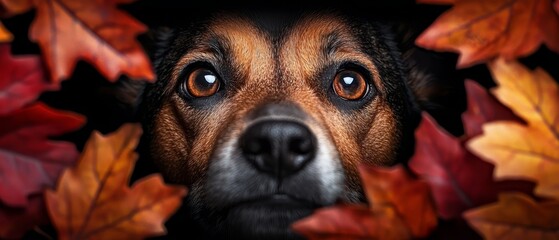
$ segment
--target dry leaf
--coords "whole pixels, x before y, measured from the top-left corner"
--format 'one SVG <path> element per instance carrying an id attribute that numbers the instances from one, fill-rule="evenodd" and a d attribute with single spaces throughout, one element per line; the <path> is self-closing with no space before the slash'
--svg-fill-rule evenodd
<path id="1" fill-rule="evenodd" d="M 496 167 L 495 176 L 500 179 L 507 178 L 521 178 L 535 180 L 538 184 L 535 193 L 552 197 L 559 198 L 559 132 L 559 89 L 557 84 L 542 68 L 531 71 L 516 62 L 506 62 L 502 58 L 490 64 L 490 69 L 498 86 L 493 93 L 500 101 L 511 109 L 517 115 L 523 119 L 527 124 L 520 124 L 516 122 L 505 121 L 486 124 L 482 127 L 484 134 L 469 141 L 469 147 L 474 153 L 493 163 Z"/>
<path id="2" fill-rule="evenodd" d="M 0 17 L 8 17 L 19 14 L 29 11 L 32 7 L 32 1 L 34 0 L 0 0 Z"/>
<path id="3" fill-rule="evenodd" d="M 11 33 L 5 28 L 1 22 L 0 23 L 0 43 L 8 42 L 12 41 L 13 37 Z"/>
<path id="4" fill-rule="evenodd" d="M 467 110 L 462 115 L 462 120 L 464 127 L 465 134 L 464 138 L 469 139 L 478 135 L 482 134 L 482 124 L 492 121 L 504 121 L 502 120 L 522 122 L 519 118 L 515 116 L 511 110 L 507 108 L 491 95 L 487 93 L 486 89 L 475 82 L 471 80 L 466 80 L 465 85 L 467 96 Z"/>
<path id="5" fill-rule="evenodd" d="M 125 74 L 132 78 L 154 80 L 154 74 L 149 60 L 142 48 L 135 38 L 139 34 L 146 31 L 146 27 L 124 12 L 117 8 L 117 4 L 131 2 L 131 0 L 110 0 L 106 1 L 88 0 L 34 0 L 30 1 L 8 0 L 2 0 L 9 13 L 17 13 L 22 12 L 28 8 L 31 3 L 36 10 L 36 17 L 30 28 L 30 39 L 37 42 L 42 49 L 45 61 L 50 70 L 52 81 L 59 82 L 68 78 L 72 73 L 76 63 L 80 60 L 84 60 L 92 64 L 107 78 L 111 81 L 115 81 L 121 74 Z"/>
<path id="6" fill-rule="evenodd" d="M 500 56 L 510 60 L 529 55 L 535 51 L 543 42 L 551 49 L 559 52 L 559 17 L 553 9 L 551 0 L 456 0 L 452 9 L 442 15 L 425 31 L 417 39 L 415 44 L 432 50 L 460 52 L 458 67 L 462 68 L 486 61 L 495 57 Z"/>
<path id="7" fill-rule="evenodd" d="M 10 44 L 0 44 L 0 72 L 0 114 L 6 114 L 22 107 L 38 98 L 41 93 L 46 90 L 54 90 L 56 86 L 50 83 L 45 78 L 45 74 L 43 70 L 42 63 L 38 56 L 12 56 L 10 52 Z"/>
<path id="8" fill-rule="evenodd" d="M 186 194 L 186 188 L 177 186 L 166 186 L 160 175 L 152 175 L 139 180 L 130 188 L 128 183 L 137 155 L 134 151 L 139 140 L 141 129 L 138 124 L 126 124 L 116 132 L 106 137 L 95 132 L 87 143 L 77 166 L 64 172 L 61 178 L 56 191 L 46 191 L 48 211 L 61 239 L 141 239 L 150 236 L 165 234 L 163 223 L 180 206 L 182 197 Z"/>
<path id="9" fill-rule="evenodd" d="M 45 206 L 43 194 L 38 194 L 29 197 L 27 207 L 9 207 L 5 206 L 0 203 L 0 239 L 20 239 L 30 230 L 36 226 L 46 224 L 48 224 L 48 215 Z"/>
<path id="10" fill-rule="evenodd" d="M 0 238 L 9 237 L 19 238 L 25 231 L 46 219 L 46 215 L 38 215 L 43 209 L 43 199 L 34 196 L 42 193 L 43 189 L 54 186 L 59 175 L 65 167 L 70 166 L 78 158 L 78 153 L 74 145 L 69 142 L 50 140 L 49 137 L 56 136 L 75 130 L 83 125 L 85 119 L 78 115 L 60 111 L 56 111 L 42 104 L 35 104 L 13 111 L 8 114 L 0 115 Z"/>
<path id="11" fill-rule="evenodd" d="M 369 202 L 369 209 L 360 205 L 340 205 L 320 210 L 308 217 L 294 223 L 293 228 L 298 232 L 311 239 L 407 239 L 427 237 L 436 226 L 438 221 L 433 204 L 431 200 L 428 185 L 424 182 L 411 178 L 401 165 L 396 167 L 387 169 L 376 167 L 359 167 L 365 193 Z"/>
<path id="12" fill-rule="evenodd" d="M 500 190 L 514 190 L 531 193 L 534 184 L 523 181 L 494 182 L 493 177 L 493 166 L 466 150 L 464 142 L 448 133 L 438 125 L 428 114 L 424 113 L 423 118 L 415 133 L 416 139 L 415 151 L 409 163 L 410 168 L 422 179 L 429 183 L 435 201 L 438 214 L 445 219 L 455 219 L 460 217 L 463 211 L 472 208 L 495 201 Z M 467 96 L 471 96 L 470 91 Z"/>
<path id="13" fill-rule="evenodd" d="M 409 228 L 413 237 L 426 237 L 436 226 L 438 221 L 433 203 L 430 194 L 429 184 L 421 180 L 413 179 L 402 166 L 393 167 L 384 169 L 385 168 L 370 167 L 360 166 L 360 173 L 366 195 L 372 210 L 386 207 L 395 208 L 396 211 Z"/>
<path id="14" fill-rule="evenodd" d="M 308 217 L 293 224 L 293 229 L 303 235 L 309 240 L 320 240 L 324 239 L 339 240 L 345 239 L 349 240 L 368 239 L 388 240 L 397 239 L 411 239 L 410 233 L 407 227 L 397 215 L 391 207 L 378 212 L 374 214 L 367 206 L 357 205 L 341 205 L 336 207 L 320 209 L 315 212 L 312 217 Z"/>
<path id="15" fill-rule="evenodd" d="M 551 201 L 540 203 L 534 202 L 534 200 L 527 196 L 519 193 L 511 193 L 507 194 L 501 194 L 499 198 L 499 202 L 468 211 L 464 215 L 469 223 L 488 240 L 505 239 L 559 239 L 559 202 L 555 201 Z"/>
<path id="16" fill-rule="evenodd" d="M 42 104 L 33 104 L 33 105 L 14 111 L 9 114 L 0 116 L 0 181 L 2 188 L 0 188 L 0 201 L 9 206 L 16 207 L 24 207 L 27 203 L 27 197 L 32 194 L 41 192 L 43 188 L 53 186 L 62 169 L 72 164 L 77 157 L 78 153 L 74 145 L 68 142 L 50 140 L 49 137 L 63 134 L 77 129 L 83 125 L 85 119 L 79 115 L 54 110 Z"/>

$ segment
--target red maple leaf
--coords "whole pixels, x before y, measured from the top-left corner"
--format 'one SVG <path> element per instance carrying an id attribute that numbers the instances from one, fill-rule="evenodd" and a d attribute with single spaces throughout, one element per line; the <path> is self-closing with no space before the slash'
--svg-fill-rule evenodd
<path id="1" fill-rule="evenodd" d="M 530 193 L 534 186 L 532 182 L 520 181 L 508 181 L 496 182 L 493 178 L 493 165 L 479 158 L 465 148 L 466 140 L 481 133 L 481 125 L 486 122 L 500 120 L 514 120 L 518 119 L 510 111 L 491 96 L 480 86 L 475 82 L 468 80 L 466 86 L 468 97 L 468 110 L 462 115 L 467 135 L 462 138 L 454 137 L 439 126 L 428 114 L 424 113 L 421 124 L 416 130 L 416 144 L 414 156 L 409 161 L 410 168 L 423 179 L 427 180 L 431 186 L 432 193 L 436 202 L 438 214 L 443 218 L 448 219 L 459 218 L 464 210 L 496 201 L 498 192 L 508 190 L 515 190 Z"/>
<path id="2" fill-rule="evenodd" d="M 78 153 L 74 145 L 69 142 L 50 140 L 49 137 L 56 136 L 79 129 L 86 119 L 76 114 L 54 110 L 43 104 L 37 103 L 0 116 L 0 207 L 0 233 L 9 232 L 12 236 L 24 233 L 8 231 L 7 229 L 23 229 L 31 226 L 16 226 L 22 224 L 13 220 L 14 214 L 18 212 L 26 214 L 40 208 L 33 204 L 42 204 L 42 201 L 29 201 L 32 195 L 41 194 L 45 187 L 52 187 L 63 169 L 71 164 L 77 159 Z M 29 214 L 31 218 L 37 218 L 33 214 Z M 22 217 L 23 222 L 28 218 Z"/>
<path id="3" fill-rule="evenodd" d="M 482 133 L 482 124 L 492 121 L 516 121 L 521 122 L 522 120 L 516 116 L 514 114 L 511 110 L 499 102 L 482 87 L 477 83 L 471 80 L 466 80 L 465 85 L 467 96 L 467 110 L 462 115 L 462 120 L 465 132 L 465 138 L 472 138 Z"/>
<path id="4" fill-rule="evenodd" d="M 38 56 L 17 56 L 15 57 L 10 54 L 10 44 L 0 44 L 0 74 L 0 115 L 5 114 L 20 108 L 30 102 L 35 100 L 44 90 L 54 90 L 56 86 L 45 80 L 44 72 L 42 66 L 42 62 Z"/>

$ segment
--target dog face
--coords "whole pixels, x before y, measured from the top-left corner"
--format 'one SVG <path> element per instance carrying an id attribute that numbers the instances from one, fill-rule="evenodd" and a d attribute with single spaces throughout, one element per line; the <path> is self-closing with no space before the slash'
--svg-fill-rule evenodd
<path id="1" fill-rule="evenodd" d="M 169 181 L 187 185 L 191 189 L 186 204 L 193 218 L 214 237 L 235 236 L 244 239 L 295 237 L 289 229 L 292 222 L 310 214 L 316 208 L 331 205 L 340 200 L 352 202 L 364 201 L 357 169 L 358 164 L 391 165 L 398 161 L 400 151 L 405 139 L 406 129 L 414 110 L 399 56 L 385 30 L 380 24 L 355 22 L 335 13 L 316 13 L 291 16 L 285 20 L 271 20 L 261 16 L 235 13 L 220 13 L 191 27 L 174 30 L 168 33 L 155 60 L 159 79 L 156 84 L 147 88 L 144 100 L 147 104 L 146 131 L 152 157 Z"/>

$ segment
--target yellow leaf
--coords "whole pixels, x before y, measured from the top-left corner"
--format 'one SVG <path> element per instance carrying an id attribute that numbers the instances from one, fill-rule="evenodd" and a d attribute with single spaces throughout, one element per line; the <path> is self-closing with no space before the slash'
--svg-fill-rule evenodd
<path id="1" fill-rule="evenodd" d="M 516 62 L 507 62 L 501 59 L 490 64 L 490 69 L 499 87 L 493 92 L 496 97 L 524 120 L 527 124 L 522 124 L 511 122 L 496 122 L 485 124 L 483 128 L 483 135 L 473 139 L 468 144 L 469 148 L 476 154 L 496 165 L 495 176 L 499 178 L 528 178 L 537 182 L 536 194 L 559 198 L 559 90 L 557 84 L 545 71 L 538 69 L 531 71 Z"/>
<path id="2" fill-rule="evenodd" d="M 7 42 L 8 42 L 12 41 L 13 37 L 11 33 L 5 28 L 1 22 L 0 23 L 0 43 Z"/>
<path id="3" fill-rule="evenodd" d="M 464 213 L 465 219 L 478 231 L 483 235 L 484 239 L 490 240 L 497 239 L 559 239 L 559 202 L 553 201 L 539 203 L 535 202 L 529 197 L 523 194 L 517 193 L 509 193 L 507 194 L 500 194 L 498 202 L 468 211 Z"/>

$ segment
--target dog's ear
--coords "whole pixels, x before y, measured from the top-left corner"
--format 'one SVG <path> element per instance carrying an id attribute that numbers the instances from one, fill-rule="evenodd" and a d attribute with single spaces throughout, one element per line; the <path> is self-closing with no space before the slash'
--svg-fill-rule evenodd
<path id="1" fill-rule="evenodd" d="M 431 21 L 425 19 L 419 20 L 416 18 L 412 19 L 406 19 L 397 21 L 392 24 L 392 28 L 399 48 L 401 52 L 408 78 L 408 86 L 410 87 L 416 102 L 422 110 L 431 111 L 441 110 L 448 107 L 446 102 L 448 98 L 453 98 L 452 94 L 458 92 L 461 87 L 458 83 L 455 67 L 456 57 L 454 54 L 444 53 L 431 51 L 420 47 L 415 44 L 415 40 L 429 25 Z"/>
<path id="2" fill-rule="evenodd" d="M 131 79 L 123 75 L 114 85 L 106 89 L 105 93 L 113 96 L 116 101 L 116 106 L 120 108 L 124 111 L 129 112 L 136 116 L 139 114 L 139 108 L 141 104 L 143 94 L 145 88 L 148 83 L 146 81 Z M 141 36 L 140 41 L 143 47 L 150 59 L 154 68 L 156 68 L 158 61 L 165 52 L 169 43 L 173 30 L 169 27 L 158 27 L 149 30 L 147 33 Z"/>

